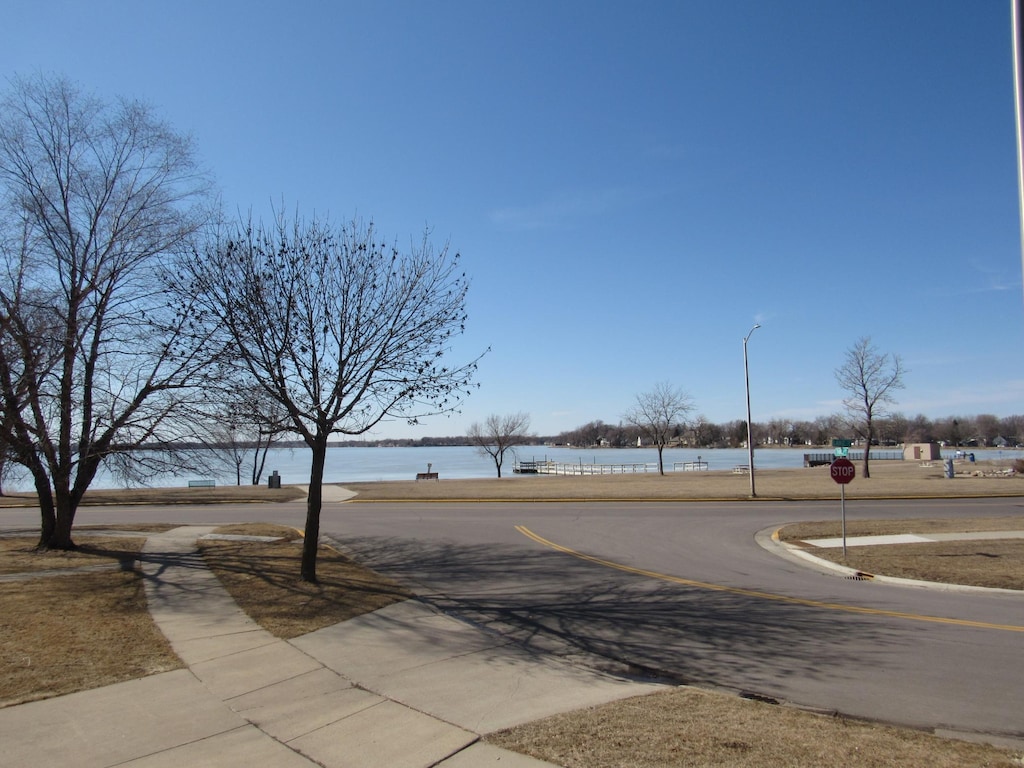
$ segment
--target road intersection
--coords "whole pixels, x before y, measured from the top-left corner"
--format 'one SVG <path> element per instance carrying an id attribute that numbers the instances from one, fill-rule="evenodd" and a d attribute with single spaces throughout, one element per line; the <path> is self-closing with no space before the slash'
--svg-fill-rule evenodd
<path id="1" fill-rule="evenodd" d="M 735 691 L 812 708 L 962 735 L 975 733 L 1024 741 L 1024 665 L 1020 664 L 1024 626 L 1024 594 L 966 593 L 855 579 L 761 545 L 765 534 L 789 522 L 832 519 L 835 506 L 824 502 L 618 502 L 367 504 L 356 502 L 325 504 L 321 532 L 361 561 L 405 582 L 434 607 L 470 620 L 526 648 L 607 669 Z M 79 524 L 153 521 L 211 525 L 257 520 L 303 526 L 303 503 L 295 504 L 82 508 Z M 855 514 L 862 518 L 907 518 L 1021 516 L 1024 530 L 1024 502 L 1018 499 L 857 502 Z M 37 524 L 35 510 L 4 511 L 5 526 Z"/>

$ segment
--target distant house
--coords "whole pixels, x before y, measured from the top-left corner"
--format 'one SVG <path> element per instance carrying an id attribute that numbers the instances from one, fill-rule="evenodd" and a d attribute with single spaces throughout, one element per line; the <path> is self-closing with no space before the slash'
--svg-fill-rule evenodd
<path id="1" fill-rule="evenodd" d="M 920 443 L 908 444 L 904 447 L 903 456 L 904 460 L 919 461 L 941 460 L 941 449 L 939 443 L 933 442 L 931 443 Z"/>

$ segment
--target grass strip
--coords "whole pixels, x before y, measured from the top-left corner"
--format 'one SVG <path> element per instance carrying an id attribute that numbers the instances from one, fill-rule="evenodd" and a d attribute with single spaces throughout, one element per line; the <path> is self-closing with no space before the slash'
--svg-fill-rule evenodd
<path id="1" fill-rule="evenodd" d="M 251 618 L 277 637 L 290 639 L 375 610 L 411 597 L 411 593 L 396 583 L 354 562 L 335 550 L 325 546 L 319 548 L 317 564 L 318 584 L 299 581 L 302 542 L 301 535 L 293 529 L 268 525 L 244 525 L 220 527 L 215 533 L 282 537 L 277 541 L 268 543 L 243 541 L 203 540 L 199 546 L 208 565 L 235 600 Z"/>
<path id="2" fill-rule="evenodd" d="M 676 768 L 681 765 L 708 768 L 760 768 L 830 766 L 849 768 L 890 768 L 894 766 L 928 766 L 932 768 L 962 768 L 966 766 L 988 766 L 992 768 L 1020 768 L 1020 754 L 992 746 L 944 739 L 919 731 L 818 714 L 693 688 L 679 688 L 555 716 L 487 736 L 487 742 L 568 768 Z"/>

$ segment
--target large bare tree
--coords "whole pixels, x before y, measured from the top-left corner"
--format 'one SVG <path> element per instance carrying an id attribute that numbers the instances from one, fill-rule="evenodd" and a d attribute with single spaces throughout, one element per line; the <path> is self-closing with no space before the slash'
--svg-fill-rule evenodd
<path id="1" fill-rule="evenodd" d="M 515 446 L 525 444 L 529 439 L 529 431 L 530 418 L 528 414 L 521 412 L 503 415 L 491 414 L 482 425 L 476 421 L 470 426 L 467 435 L 473 445 L 477 446 L 482 455 L 490 456 L 495 464 L 498 478 L 502 477 L 502 467 L 505 455 L 509 450 L 513 450 Z"/>
<path id="2" fill-rule="evenodd" d="M 421 242 L 404 252 L 380 239 L 372 224 L 351 223 L 339 228 L 317 218 L 308 221 L 279 214 L 270 225 L 242 222 L 192 262 L 181 286 L 184 301 L 198 300 L 202 310 L 196 317 L 225 335 L 241 375 L 255 383 L 286 411 L 289 430 L 300 435 L 312 453 L 301 578 L 315 583 L 324 469 L 330 435 L 335 434 L 365 434 L 383 420 L 404 419 L 412 423 L 425 416 L 452 412 L 469 393 L 477 360 L 453 365 L 446 361 L 453 339 L 464 331 L 467 279 L 460 267 L 460 258 L 446 246 L 435 250 L 426 231 Z"/>
<path id="3" fill-rule="evenodd" d="M 643 437 L 657 448 L 659 471 L 664 476 L 663 450 L 672 437 L 676 436 L 686 428 L 686 418 L 694 409 L 693 401 L 686 393 L 667 382 L 657 383 L 651 391 L 637 395 L 635 405 L 623 415 L 623 420 L 638 430 Z"/>
<path id="4" fill-rule="evenodd" d="M 886 415 L 885 405 L 895 402 L 893 392 L 904 387 L 902 378 L 905 371 L 899 355 L 881 353 L 872 345 L 870 337 L 862 337 L 848 349 L 843 363 L 835 372 L 836 381 L 848 395 L 843 402 L 850 425 L 858 435 L 866 441 L 863 462 L 863 478 L 870 478 L 869 453 L 875 438 L 876 425 L 875 420 Z"/>
<path id="5" fill-rule="evenodd" d="M 73 548 L 71 532 L 77 507 L 101 463 L 116 453 L 126 457 L 143 441 L 163 439 L 179 428 L 170 418 L 184 404 L 189 378 L 200 365 L 195 349 L 182 345 L 182 317 L 172 312 L 160 279 L 172 254 L 185 246 L 206 222 L 211 188 L 188 139 L 172 131 L 150 108 L 136 101 L 104 102 L 82 92 L 67 79 L 38 76 L 14 79 L 0 106 L 0 397 L 5 415 L 3 441 L 16 461 L 28 469 L 39 497 L 41 516 L 40 547 Z"/>

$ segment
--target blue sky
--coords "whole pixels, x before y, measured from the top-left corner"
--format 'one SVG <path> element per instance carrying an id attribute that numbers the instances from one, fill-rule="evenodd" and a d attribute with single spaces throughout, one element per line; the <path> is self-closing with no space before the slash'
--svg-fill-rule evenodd
<path id="1" fill-rule="evenodd" d="M 1024 414 L 1022 295 L 1009 2 L 946 0 L 680 0 L 676 2 L 442 1 L 291 2 L 8 2 L 0 32 L 0 75 L 47 71 L 68 75 L 102 97 L 133 96 L 149 100 L 176 129 L 192 134 L 230 209 L 265 214 L 273 203 L 335 218 L 365 217 L 403 244 L 417 239 L 425 226 L 461 253 L 471 280 L 468 329 L 453 352 L 465 359 L 491 346 L 479 369 L 477 392 L 458 414 L 414 427 L 386 424 L 375 434 L 401 437 L 458 434 L 490 413 L 529 412 L 535 432 L 551 435 L 595 419 L 616 423 L 638 394 L 665 380 L 690 393 L 697 412 L 716 422 L 745 418 L 742 340 L 755 322 L 763 325 L 748 342 L 753 419 L 809 419 L 839 411 L 843 395 L 832 374 L 861 335 L 902 358 L 908 371 L 896 408 L 907 415 Z"/>

